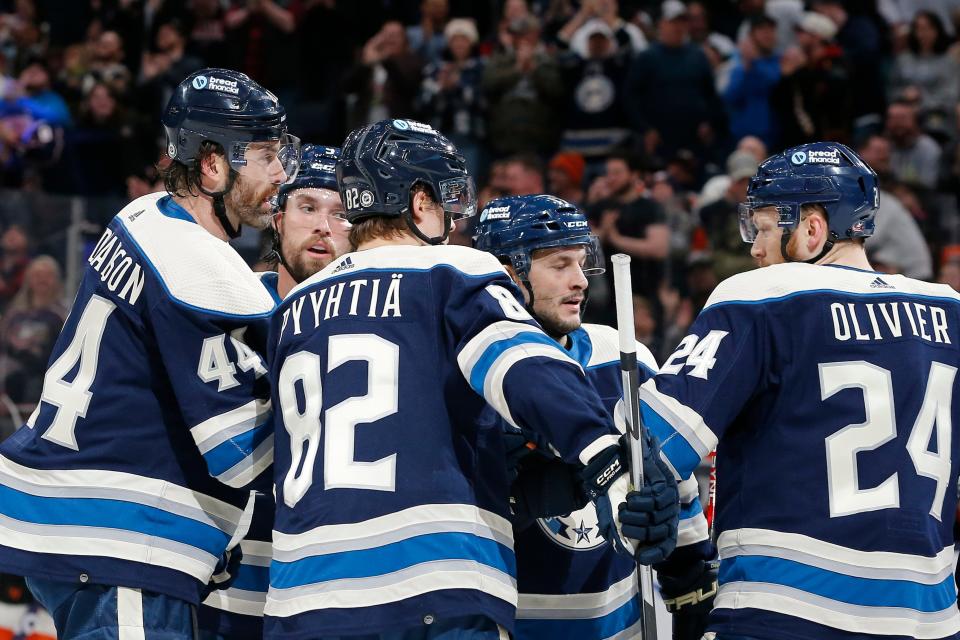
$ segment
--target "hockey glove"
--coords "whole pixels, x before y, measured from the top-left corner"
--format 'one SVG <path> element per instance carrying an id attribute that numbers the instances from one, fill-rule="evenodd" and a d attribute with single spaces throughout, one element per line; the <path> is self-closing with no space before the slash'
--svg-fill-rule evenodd
<path id="1" fill-rule="evenodd" d="M 580 474 L 584 494 L 595 503 L 598 520 L 598 525 L 601 535 L 612 544 L 617 551 L 633 555 L 635 551 L 634 541 L 628 539 L 622 532 L 618 515 L 618 507 L 626 501 L 630 486 L 625 447 L 623 437 L 618 445 L 611 446 L 594 456 Z"/>
<path id="2" fill-rule="evenodd" d="M 579 473 L 579 468 L 565 463 L 562 459 L 538 452 L 525 457 L 518 467 L 517 476 L 511 488 L 511 507 L 514 515 L 521 520 L 527 520 L 565 515 L 584 507 L 588 501 L 581 491 Z"/>
<path id="3" fill-rule="evenodd" d="M 641 490 L 630 495 L 625 506 L 620 511 L 624 533 L 640 542 L 641 547 L 635 555 L 637 562 L 644 565 L 651 565 L 668 557 L 677 543 L 680 508 L 678 484 L 671 469 L 662 458 L 659 440 L 644 428 L 641 436 L 645 438 L 643 462 L 645 482 Z M 645 513 L 647 517 L 640 517 L 639 513 Z"/>
<path id="4" fill-rule="evenodd" d="M 657 574 L 666 607 L 673 617 L 673 640 L 699 640 L 705 633 L 709 614 L 712 608 L 718 589 L 718 560 L 693 559 L 688 562 L 678 563 L 672 558 L 669 562 L 657 567 Z"/>
<path id="5" fill-rule="evenodd" d="M 201 594 L 201 601 L 206 599 L 210 594 L 216 591 L 228 589 L 232 584 L 236 576 L 241 564 L 243 554 L 240 546 L 238 543 L 235 547 L 226 550 L 220 557 L 209 582 L 207 584 Z"/>

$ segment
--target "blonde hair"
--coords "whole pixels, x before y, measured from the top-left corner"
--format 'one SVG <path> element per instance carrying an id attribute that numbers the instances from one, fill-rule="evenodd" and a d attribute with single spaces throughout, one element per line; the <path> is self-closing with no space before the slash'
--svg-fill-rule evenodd
<path id="1" fill-rule="evenodd" d="M 23 284 L 12 300 L 8 308 L 8 312 L 26 310 L 34 308 L 34 294 L 30 285 L 30 274 L 38 268 L 46 266 L 51 268 L 55 275 L 56 283 L 51 302 L 60 311 L 63 307 L 63 288 L 62 273 L 58 262 L 49 255 L 40 255 L 31 260 L 24 271 Z"/>

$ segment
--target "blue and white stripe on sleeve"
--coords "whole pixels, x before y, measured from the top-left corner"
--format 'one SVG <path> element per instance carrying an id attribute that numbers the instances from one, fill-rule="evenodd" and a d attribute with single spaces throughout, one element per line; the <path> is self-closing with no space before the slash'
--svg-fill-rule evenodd
<path id="1" fill-rule="evenodd" d="M 227 412 L 212 417 L 191 428 L 191 434 L 206 462 L 212 476 L 232 487 L 243 487 L 248 485 L 273 462 L 273 437 L 270 400 L 257 399 Z"/>
<path id="2" fill-rule="evenodd" d="M 684 405 L 674 398 L 658 391 L 655 378 L 647 381 L 640 388 L 641 410 L 644 424 L 659 439 L 664 459 L 673 470 L 678 479 L 688 478 L 700 463 L 717 446 L 718 438 L 696 411 Z"/>
<path id="3" fill-rule="evenodd" d="M 682 547 L 692 545 L 709 539 L 708 526 L 699 497 L 699 487 L 696 477 L 692 475 L 690 477 L 679 482 L 680 504 L 681 505 L 678 528 L 678 537 L 677 546 Z"/>
<path id="4" fill-rule="evenodd" d="M 474 336 L 460 351 L 457 357 L 459 368 L 471 387 L 479 394 L 511 425 L 519 427 L 512 415 L 503 388 L 503 381 L 510 368 L 525 359 L 543 357 L 568 363 L 583 373 L 581 365 L 571 358 L 561 345 L 534 325 L 515 321 L 503 320 L 491 324 Z"/>

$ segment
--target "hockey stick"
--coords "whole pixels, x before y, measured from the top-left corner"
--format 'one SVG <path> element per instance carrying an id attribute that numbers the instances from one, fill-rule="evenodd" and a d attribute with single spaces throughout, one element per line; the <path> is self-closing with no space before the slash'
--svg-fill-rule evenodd
<path id="1" fill-rule="evenodd" d="M 619 341 L 625 422 L 629 433 L 631 482 L 636 490 L 644 485 L 642 426 L 639 399 L 639 381 L 635 334 L 630 264 L 631 258 L 623 253 L 611 256 L 613 268 L 615 300 Z M 641 600 L 641 616 L 642 640 L 658 640 L 658 636 L 652 574 L 650 566 L 638 565 L 637 569 Z"/>

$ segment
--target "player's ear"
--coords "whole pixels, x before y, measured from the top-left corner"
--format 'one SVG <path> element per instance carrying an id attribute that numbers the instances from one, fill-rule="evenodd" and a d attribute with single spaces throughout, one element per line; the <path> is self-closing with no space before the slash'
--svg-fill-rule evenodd
<path id="1" fill-rule="evenodd" d="M 215 153 L 210 153 L 199 159 L 199 167 L 201 176 L 204 181 L 216 184 L 225 180 L 228 170 L 226 160 L 221 154 Z"/>

